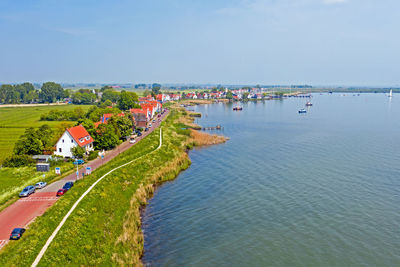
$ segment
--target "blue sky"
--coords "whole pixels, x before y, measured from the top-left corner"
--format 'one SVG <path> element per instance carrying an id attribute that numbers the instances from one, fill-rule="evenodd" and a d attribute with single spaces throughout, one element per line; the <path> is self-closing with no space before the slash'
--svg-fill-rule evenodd
<path id="1" fill-rule="evenodd" d="M 0 82 L 41 82 L 45 81 L 70 82 L 138 83 L 143 82 L 182 83 L 275 84 L 350 85 L 371 86 L 391 86 L 400 85 L 400 15 L 400 1 L 396 0 L 187 0 L 144 0 L 140 1 L 64 0 L 1 0 L 0 8 Z"/>

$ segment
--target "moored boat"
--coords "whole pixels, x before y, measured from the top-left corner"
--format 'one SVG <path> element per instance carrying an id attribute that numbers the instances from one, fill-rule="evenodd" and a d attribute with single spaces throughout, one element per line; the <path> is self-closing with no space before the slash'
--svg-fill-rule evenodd
<path id="1" fill-rule="evenodd" d="M 312 106 L 313 104 L 309 101 L 304 105 L 308 106 Z"/>
<path id="2" fill-rule="evenodd" d="M 241 111 L 243 108 L 240 106 L 236 106 L 238 107 L 234 107 L 233 110 L 236 111 Z"/>
<path id="3" fill-rule="evenodd" d="M 299 114 L 306 113 L 308 112 L 304 109 L 300 109 L 298 112 Z"/>

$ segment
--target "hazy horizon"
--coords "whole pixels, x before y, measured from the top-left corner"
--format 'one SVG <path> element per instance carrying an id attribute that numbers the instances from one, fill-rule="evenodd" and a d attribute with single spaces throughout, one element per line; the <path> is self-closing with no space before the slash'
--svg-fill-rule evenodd
<path id="1" fill-rule="evenodd" d="M 0 33 L 2 37 L 1 47 L 0 82 L 7 83 L 55 81 L 61 83 L 148 83 L 157 82 L 163 84 L 267 84 L 328 86 L 371 87 L 395 87 L 400 85 L 398 75 L 400 68 L 397 63 L 400 58 L 398 48 L 400 39 L 396 34 L 400 24 L 400 19 L 397 15 L 400 3 L 393 0 L 381 2 L 370 0 L 254 0 L 218 1 L 202 0 L 184 1 L 180 0 L 130 1 L 121 0 L 111 3 L 107 1 L 18 1 L 5 0 L 0 3 Z"/>

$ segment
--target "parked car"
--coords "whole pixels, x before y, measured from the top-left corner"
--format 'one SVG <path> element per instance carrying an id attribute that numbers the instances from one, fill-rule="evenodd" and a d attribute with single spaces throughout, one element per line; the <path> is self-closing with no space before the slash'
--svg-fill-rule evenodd
<path id="1" fill-rule="evenodd" d="M 41 189 L 45 187 L 47 184 L 46 182 L 39 182 L 35 184 L 35 188 L 37 189 Z"/>
<path id="2" fill-rule="evenodd" d="M 150 128 L 145 128 L 145 131 L 148 131 L 149 129 Z"/>
<path id="3" fill-rule="evenodd" d="M 142 136 L 142 134 L 139 130 L 137 133 L 137 136 Z"/>
<path id="4" fill-rule="evenodd" d="M 68 182 L 67 181 L 63 187 L 63 189 L 64 189 L 68 190 L 72 188 L 73 184 L 73 182 L 71 181 Z"/>
<path id="5" fill-rule="evenodd" d="M 151 122 L 148 126 L 148 128 L 151 128 L 152 126 Z"/>
<path id="6" fill-rule="evenodd" d="M 161 114 L 158 114 L 159 119 L 161 116 Z"/>
<path id="7" fill-rule="evenodd" d="M 10 236 L 10 240 L 19 240 L 22 236 L 25 231 L 25 229 L 23 228 L 14 228 Z"/>
<path id="8" fill-rule="evenodd" d="M 68 190 L 66 189 L 59 189 L 56 194 L 56 196 L 61 196 L 65 194 Z"/>
<path id="9" fill-rule="evenodd" d="M 84 164 L 84 160 L 82 159 L 77 159 L 72 163 L 75 164 L 79 165 Z"/>
<path id="10" fill-rule="evenodd" d="M 26 197 L 34 193 L 35 191 L 35 187 L 31 185 L 26 187 L 20 192 L 19 196 L 22 197 Z"/>
<path id="11" fill-rule="evenodd" d="M 129 143 L 132 144 L 136 143 L 136 140 L 134 138 L 130 138 Z"/>
<path id="12" fill-rule="evenodd" d="M 152 122 L 155 123 L 156 121 L 154 118 Z"/>

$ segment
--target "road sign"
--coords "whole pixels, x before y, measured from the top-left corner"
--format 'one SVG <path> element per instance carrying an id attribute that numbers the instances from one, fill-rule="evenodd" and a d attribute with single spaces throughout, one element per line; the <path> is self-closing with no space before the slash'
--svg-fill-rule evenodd
<path id="1" fill-rule="evenodd" d="M 55 173 L 59 175 L 61 174 L 61 172 L 60 167 L 56 167 L 55 169 Z"/>
<path id="2" fill-rule="evenodd" d="M 86 167 L 86 175 L 90 175 L 91 173 L 91 167 L 87 166 L 89 167 Z"/>

